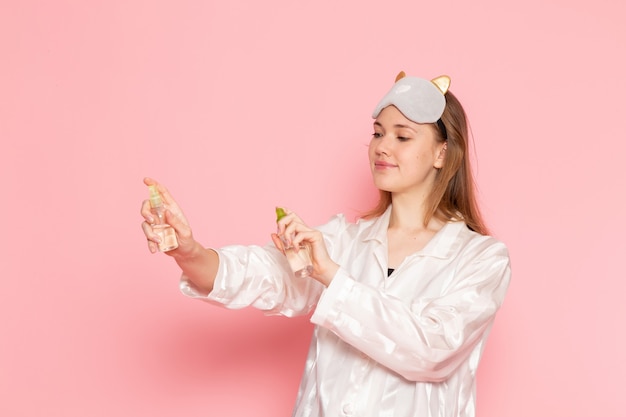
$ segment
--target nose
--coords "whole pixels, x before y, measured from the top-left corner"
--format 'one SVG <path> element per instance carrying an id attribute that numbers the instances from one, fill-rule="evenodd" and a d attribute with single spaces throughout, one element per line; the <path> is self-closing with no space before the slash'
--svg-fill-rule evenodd
<path id="1" fill-rule="evenodd" d="M 390 140 L 387 134 L 375 139 L 373 139 L 374 150 L 377 156 L 383 154 L 387 156 L 389 156 L 390 152 Z"/>

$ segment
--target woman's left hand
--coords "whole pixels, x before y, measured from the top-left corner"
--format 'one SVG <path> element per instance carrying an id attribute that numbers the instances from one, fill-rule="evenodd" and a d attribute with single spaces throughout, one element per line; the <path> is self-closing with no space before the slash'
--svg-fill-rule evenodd
<path id="1" fill-rule="evenodd" d="M 305 245 L 309 245 L 312 261 L 313 271 L 311 275 L 312 277 L 326 286 L 330 284 L 339 267 L 329 256 L 323 236 L 321 232 L 309 227 L 294 213 L 284 208 L 286 215 L 277 222 L 277 233 L 272 233 L 272 239 L 275 245 L 280 251 L 284 253 L 284 248 L 280 236 L 284 237 L 286 241 L 297 249 L 301 248 Z"/>

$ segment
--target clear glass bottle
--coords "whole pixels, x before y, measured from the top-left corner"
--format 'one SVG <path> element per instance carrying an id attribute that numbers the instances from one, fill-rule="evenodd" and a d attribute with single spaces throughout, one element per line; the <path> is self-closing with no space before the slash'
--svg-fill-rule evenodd
<path id="1" fill-rule="evenodd" d="M 295 276 L 301 278 L 309 277 L 313 270 L 313 268 L 310 253 L 310 248 L 308 244 L 303 244 L 297 249 L 288 243 L 283 235 L 279 235 L 284 248 L 286 258 Z M 277 207 L 276 212 L 277 217 L 276 221 L 278 221 L 286 215 L 283 208 Z"/>
<path id="2" fill-rule="evenodd" d="M 166 252 L 177 248 L 178 244 L 175 231 L 165 220 L 165 208 L 160 194 L 155 185 L 150 185 L 149 188 L 150 196 L 149 200 L 151 209 L 155 222 L 152 226 L 154 231 L 160 238 L 160 242 L 157 246 L 161 252 Z"/>

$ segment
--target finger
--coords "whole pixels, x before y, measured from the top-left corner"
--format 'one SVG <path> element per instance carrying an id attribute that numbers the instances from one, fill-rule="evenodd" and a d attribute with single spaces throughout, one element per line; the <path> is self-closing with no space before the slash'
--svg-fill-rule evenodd
<path id="1" fill-rule="evenodd" d="M 282 232 L 279 232 L 279 235 L 283 236 L 287 244 L 290 248 L 293 244 L 293 240 L 295 236 L 296 232 L 296 224 L 291 220 L 293 219 L 289 218 L 284 220 L 287 222 L 282 225 Z"/>
<path id="2" fill-rule="evenodd" d="M 311 229 L 305 228 L 307 229 L 302 229 L 298 230 L 292 242 L 293 246 L 297 248 L 303 247 L 301 246 L 306 243 L 312 244 L 316 243 L 317 239 L 317 231 Z"/>
<path id="3" fill-rule="evenodd" d="M 144 200 L 141 206 L 140 213 L 148 223 L 153 224 L 154 224 L 155 220 L 151 212 L 149 200 Z"/>
<path id="4" fill-rule="evenodd" d="M 316 235 L 314 234 L 316 231 L 307 227 L 306 225 L 298 224 L 294 232 L 293 238 L 289 243 L 297 250 L 299 250 L 305 246 L 308 245 L 314 244 L 315 242 Z"/>
<path id="5" fill-rule="evenodd" d="M 149 185 L 156 185 L 157 189 L 161 195 L 163 200 L 166 205 L 177 206 L 177 204 L 175 200 L 169 191 L 165 186 L 154 179 L 149 177 L 144 177 L 144 184 Z"/>
<path id="6" fill-rule="evenodd" d="M 304 223 L 300 217 L 296 213 L 292 211 L 287 208 L 283 208 L 286 214 L 283 218 L 284 219 L 288 219 L 287 223 L 296 222 Z"/>
<path id="7" fill-rule="evenodd" d="M 276 233 L 272 233 L 271 236 L 273 242 L 277 249 L 280 251 L 284 254 L 285 254 L 285 251 L 284 246 L 280 238 Z"/>
<path id="8" fill-rule="evenodd" d="M 302 223 L 301 219 L 294 213 L 288 209 L 284 208 L 283 209 L 285 212 L 285 216 L 280 219 L 277 223 L 278 227 L 278 232 L 279 234 L 283 234 L 285 233 L 285 229 L 295 222 L 299 222 Z"/>
<path id="9" fill-rule="evenodd" d="M 298 218 L 294 217 L 293 221 L 292 221 L 285 227 L 284 236 L 288 238 L 289 242 L 293 244 L 297 238 L 297 235 L 300 233 L 312 230 L 307 226 Z"/>
<path id="10" fill-rule="evenodd" d="M 154 242 L 150 240 L 147 240 L 148 248 L 150 252 L 154 254 L 155 253 L 158 251 L 158 245 Z"/>
<path id="11" fill-rule="evenodd" d="M 152 225 L 145 221 L 141 223 L 141 226 L 143 231 L 146 238 L 150 241 L 152 241 L 156 243 L 160 243 L 160 238 L 158 234 L 154 233 L 152 226 Z"/>

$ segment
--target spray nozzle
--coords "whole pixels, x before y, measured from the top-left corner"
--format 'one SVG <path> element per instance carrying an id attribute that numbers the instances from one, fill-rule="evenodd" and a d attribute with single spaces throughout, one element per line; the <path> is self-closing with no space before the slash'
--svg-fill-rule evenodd
<path id="1" fill-rule="evenodd" d="M 276 212 L 277 218 L 276 220 L 277 222 L 287 215 L 283 208 L 279 207 L 276 207 Z"/>
<path id="2" fill-rule="evenodd" d="M 163 206 L 163 204 L 160 192 L 157 189 L 156 185 L 148 185 L 150 196 L 149 198 L 151 207 L 154 208 Z"/>

